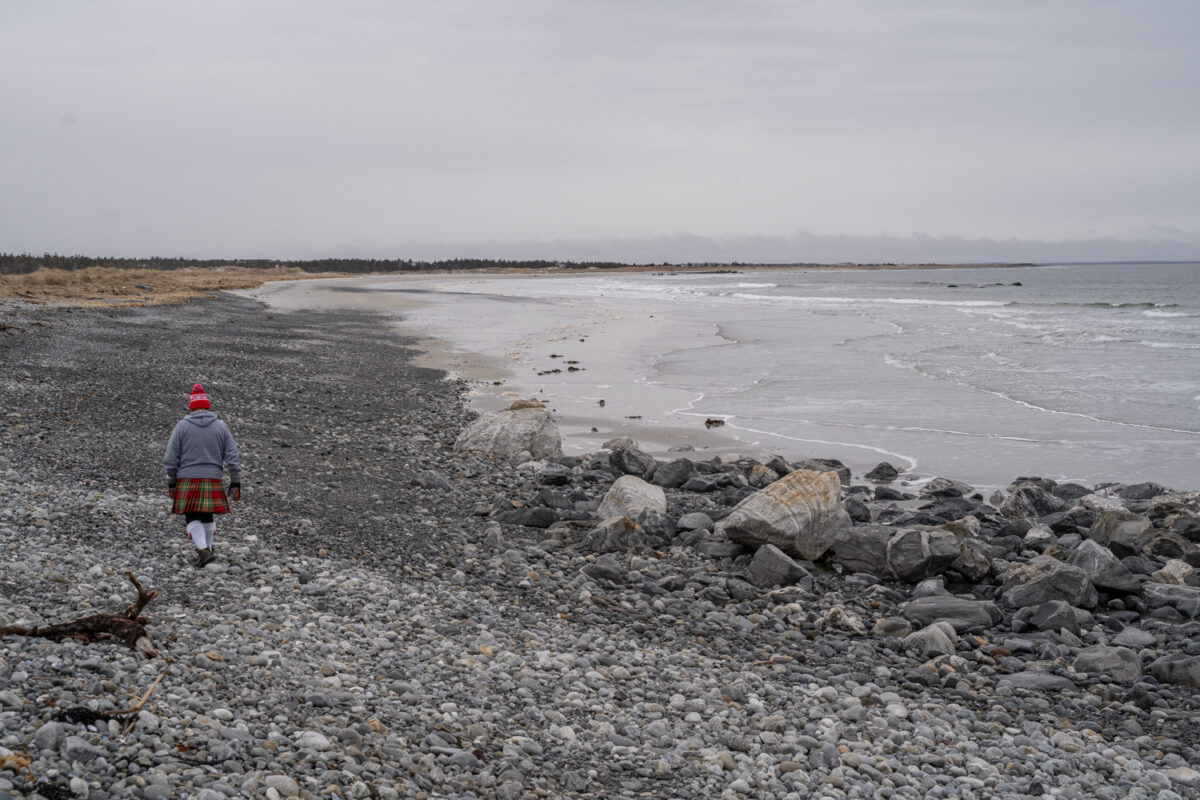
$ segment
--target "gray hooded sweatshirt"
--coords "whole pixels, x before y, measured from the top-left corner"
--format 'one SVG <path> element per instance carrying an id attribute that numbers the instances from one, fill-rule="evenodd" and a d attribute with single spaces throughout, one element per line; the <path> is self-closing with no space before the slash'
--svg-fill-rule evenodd
<path id="1" fill-rule="evenodd" d="M 240 460 L 237 447 L 226 424 L 211 410 L 201 409 L 189 413 L 175 427 L 169 439 L 163 463 L 167 476 L 173 480 L 177 478 L 222 478 L 222 463 L 228 465 L 231 479 L 237 481 L 240 476 Z"/>

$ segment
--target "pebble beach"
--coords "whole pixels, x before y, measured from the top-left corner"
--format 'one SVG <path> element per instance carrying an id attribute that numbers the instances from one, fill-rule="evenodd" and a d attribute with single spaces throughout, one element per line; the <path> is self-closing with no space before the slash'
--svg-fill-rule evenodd
<path id="1" fill-rule="evenodd" d="M 883 469 L 868 477 L 826 460 L 788 461 L 767 452 L 654 460 L 628 439 L 584 455 L 504 460 L 454 448 L 475 415 L 463 401 L 467 385 L 415 364 L 414 342 L 368 312 L 267 309 L 255 300 L 220 294 L 181 304 L 123 308 L 0 306 L 0 521 L 0 625 L 42 625 L 125 608 L 135 596 L 125 571 L 160 593 L 144 611 L 158 656 L 149 659 L 120 643 L 0 637 L 0 800 L 7 798 L 675 798 L 1078 798 L 1170 800 L 1200 796 L 1200 496 L 1193 487 L 1138 483 L 1083 486 L 1039 478 L 1036 463 L 1000 492 L 980 492 L 949 475 L 915 485 Z M 215 562 L 198 571 L 181 520 L 173 518 L 159 461 L 195 381 L 202 382 L 243 453 L 243 500 L 217 525 Z M 841 544 L 809 560 L 749 546 L 720 533 L 736 506 L 797 470 L 839 474 L 841 511 L 853 522 Z M 615 483 L 630 476 L 663 490 L 665 511 L 645 510 L 622 526 L 600 512 Z M 146 697 L 136 715 L 106 719 Z"/>

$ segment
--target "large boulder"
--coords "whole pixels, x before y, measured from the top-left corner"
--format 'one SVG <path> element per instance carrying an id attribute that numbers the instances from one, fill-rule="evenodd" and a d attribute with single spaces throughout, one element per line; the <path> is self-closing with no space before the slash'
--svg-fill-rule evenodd
<path id="1" fill-rule="evenodd" d="M 1106 674 L 1115 680 L 1130 683 L 1137 680 L 1142 674 L 1141 661 L 1138 655 L 1132 650 L 1124 647 L 1104 645 L 1096 645 L 1082 649 L 1072 665 L 1076 671 L 1094 674 Z"/>
<path id="2" fill-rule="evenodd" d="M 1067 559 L 1067 564 L 1080 568 L 1087 575 L 1093 586 L 1105 592 L 1120 594 L 1135 594 L 1141 592 L 1141 581 L 1107 549 L 1092 539 L 1085 539 L 1070 554 Z"/>
<path id="3" fill-rule="evenodd" d="M 901 613 L 904 618 L 917 625 L 924 627 L 936 622 L 947 622 L 959 633 L 985 631 L 1000 622 L 1002 614 L 995 604 L 989 601 L 978 601 L 955 596 L 927 596 L 911 601 L 904 606 Z"/>
<path id="4" fill-rule="evenodd" d="M 841 483 L 837 473 L 796 470 L 740 502 L 729 515 L 717 525 L 717 530 L 731 540 L 752 548 L 773 544 L 787 554 L 810 560 L 818 559 L 836 542 L 839 535 L 851 526 L 851 521 L 841 502 Z"/>
<path id="5" fill-rule="evenodd" d="M 962 552 L 961 542 L 955 534 L 942 528 L 919 526 L 906 527 L 898 531 L 891 527 L 880 525 L 869 525 L 849 528 L 843 531 L 833 546 L 834 556 L 846 571 L 867 573 L 880 578 L 889 578 L 914 583 L 944 572 L 960 559 Z"/>
<path id="6" fill-rule="evenodd" d="M 1012 566 L 1005 573 L 1001 590 L 1001 602 L 1012 609 L 1038 605 L 1053 600 L 1063 600 L 1075 607 L 1088 608 L 1095 606 L 1098 600 L 1098 595 L 1086 573 L 1080 568 L 1061 562 L 1050 556 L 1041 555 L 1025 563 Z"/>
<path id="7" fill-rule="evenodd" d="M 624 516 L 635 520 L 644 509 L 650 509 L 662 513 L 666 512 L 667 506 L 665 494 L 662 488 L 652 485 L 633 475 L 625 475 L 615 481 L 603 499 L 597 513 L 601 519 Z"/>
<path id="8" fill-rule="evenodd" d="M 557 425 L 550 414 L 541 403 L 535 400 L 519 400 L 507 409 L 482 415 L 467 426 L 455 441 L 454 448 L 458 452 L 473 451 L 510 459 L 529 453 L 535 459 L 561 455 L 561 437 Z"/>

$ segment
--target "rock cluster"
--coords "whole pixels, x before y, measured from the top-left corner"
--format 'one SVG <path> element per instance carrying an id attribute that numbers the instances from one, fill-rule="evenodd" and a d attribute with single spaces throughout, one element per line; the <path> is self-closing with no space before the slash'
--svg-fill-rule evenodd
<path id="1" fill-rule="evenodd" d="M 726 456 L 658 461 L 626 438 L 590 455 L 528 457 L 455 447 L 472 418 L 461 406 L 461 386 L 408 365 L 405 344 L 368 316 L 264 313 L 250 302 L 222 297 L 176 308 L 72 311 L 7 310 L 22 329 L 0 352 L 0 554 L 0 624 L 56 621 L 128 603 L 127 568 L 161 593 L 146 611 L 161 657 L 149 661 L 118 645 L 0 639 L 0 797 L 364 797 L 1147 798 L 1171 800 L 1200 792 L 1200 749 L 1195 726 L 1200 684 L 1200 496 L 1143 484 L 1085 487 L 1026 476 L 992 498 L 950 479 L 919 480 L 879 467 L 861 484 L 836 461 Z M 155 463 L 193 376 L 204 380 L 244 451 L 246 500 L 218 526 L 216 563 L 194 571 L 181 523 L 168 517 Z M 130 731 L 95 714 L 132 705 L 162 675 L 162 680 Z"/>

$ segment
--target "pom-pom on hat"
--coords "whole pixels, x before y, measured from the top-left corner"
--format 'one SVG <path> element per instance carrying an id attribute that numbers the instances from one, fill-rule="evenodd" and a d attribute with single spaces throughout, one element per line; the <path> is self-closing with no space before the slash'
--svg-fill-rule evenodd
<path id="1" fill-rule="evenodd" d="M 189 411 L 201 409 L 207 409 L 211 408 L 209 399 L 203 387 L 200 383 L 195 383 L 191 392 L 189 404 Z"/>

